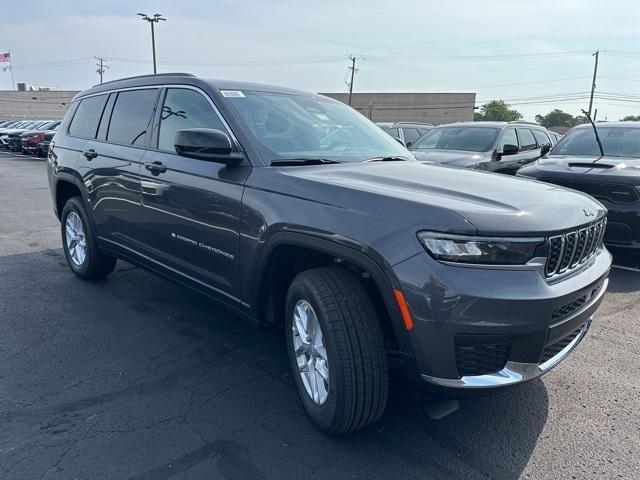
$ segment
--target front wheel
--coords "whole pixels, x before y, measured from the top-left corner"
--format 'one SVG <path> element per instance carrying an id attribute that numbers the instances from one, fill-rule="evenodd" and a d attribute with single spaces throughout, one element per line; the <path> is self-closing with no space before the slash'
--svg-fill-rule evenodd
<path id="1" fill-rule="evenodd" d="M 289 358 L 297 389 L 307 414 L 319 428 L 331 434 L 343 434 L 363 428 L 375 422 L 382 414 L 386 406 L 388 391 L 388 366 L 383 333 L 374 308 L 363 286 L 352 273 L 337 267 L 310 269 L 297 275 L 292 282 L 287 295 L 285 328 Z"/>
<path id="2" fill-rule="evenodd" d="M 78 197 L 72 197 L 66 203 L 61 214 L 61 229 L 63 248 L 67 262 L 72 271 L 79 277 L 86 280 L 93 280 L 103 278 L 112 272 L 116 264 L 116 259 L 102 254 L 98 249 L 95 236 L 92 230 L 82 199 Z"/>

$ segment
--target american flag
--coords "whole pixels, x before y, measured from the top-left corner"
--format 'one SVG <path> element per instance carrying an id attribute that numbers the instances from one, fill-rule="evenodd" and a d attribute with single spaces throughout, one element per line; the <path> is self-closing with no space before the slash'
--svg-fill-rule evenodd
<path id="1" fill-rule="evenodd" d="M 4 53 L 0 53 L 0 62 L 11 62 L 10 53 L 8 52 Z"/>

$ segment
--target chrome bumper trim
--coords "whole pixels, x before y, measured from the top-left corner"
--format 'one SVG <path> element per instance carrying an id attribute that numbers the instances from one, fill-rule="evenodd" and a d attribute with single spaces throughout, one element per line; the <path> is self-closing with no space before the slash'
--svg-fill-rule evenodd
<path id="1" fill-rule="evenodd" d="M 587 320 L 578 336 L 556 355 L 545 362 L 541 364 L 513 362 L 509 361 L 501 371 L 491 374 L 472 376 L 468 376 L 457 379 L 452 379 L 433 377 L 422 374 L 421 377 L 426 382 L 445 387 L 471 389 L 497 387 L 516 384 L 530 380 L 539 376 L 545 373 L 562 361 L 581 341 L 586 335 L 591 323 L 593 316 Z"/>

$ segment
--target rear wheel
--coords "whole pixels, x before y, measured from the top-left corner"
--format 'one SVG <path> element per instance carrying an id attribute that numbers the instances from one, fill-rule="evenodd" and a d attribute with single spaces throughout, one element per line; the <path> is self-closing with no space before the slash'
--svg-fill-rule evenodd
<path id="1" fill-rule="evenodd" d="M 337 267 L 311 269 L 298 274 L 292 282 L 287 296 L 286 321 L 285 327 L 289 359 L 298 391 L 307 414 L 319 428 L 331 434 L 343 434 L 366 427 L 377 420 L 385 410 L 388 392 L 388 366 L 383 333 L 374 308 L 363 286 L 352 273 Z"/>
<path id="2" fill-rule="evenodd" d="M 103 278 L 112 272 L 116 264 L 117 259 L 102 254 L 98 249 L 95 237 L 90 225 L 84 205 L 80 197 L 73 197 L 68 200 L 64 206 L 61 218 L 61 230 L 64 253 L 70 268 L 79 277 L 86 280 L 93 280 Z"/>

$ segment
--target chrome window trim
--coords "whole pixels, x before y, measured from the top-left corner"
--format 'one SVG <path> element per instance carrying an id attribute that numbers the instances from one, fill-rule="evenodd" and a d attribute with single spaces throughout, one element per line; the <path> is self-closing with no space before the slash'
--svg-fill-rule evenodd
<path id="1" fill-rule="evenodd" d="M 108 89 L 104 91 L 94 93 L 77 97 L 78 101 L 95 96 L 125 91 L 148 89 L 175 88 L 179 88 L 190 89 L 198 92 L 204 96 L 209 102 L 219 117 L 231 136 L 237 147 L 242 151 L 242 148 L 233 131 L 224 117 L 216 105 L 207 93 L 202 89 L 193 85 L 183 84 L 159 84 L 138 86 Z"/>

